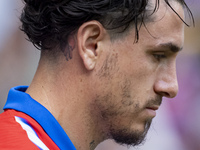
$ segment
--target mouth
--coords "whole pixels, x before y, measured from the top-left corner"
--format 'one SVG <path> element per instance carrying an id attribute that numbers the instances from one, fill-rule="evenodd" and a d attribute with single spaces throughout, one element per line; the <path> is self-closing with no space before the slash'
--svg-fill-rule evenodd
<path id="1" fill-rule="evenodd" d="M 158 110 L 159 106 L 155 106 L 157 105 L 153 106 L 146 107 L 147 112 L 150 116 L 155 117 L 156 115 L 156 110 Z"/>
<path id="2" fill-rule="evenodd" d="M 158 110 L 159 106 L 155 105 L 154 106 L 150 106 L 145 108 L 150 109 L 154 111 Z"/>

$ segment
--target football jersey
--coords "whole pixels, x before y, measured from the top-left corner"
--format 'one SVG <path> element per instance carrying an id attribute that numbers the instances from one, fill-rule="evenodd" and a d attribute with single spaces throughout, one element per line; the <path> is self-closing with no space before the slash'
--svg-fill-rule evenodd
<path id="1" fill-rule="evenodd" d="M 17 86 L 19 87 L 12 88 L 9 92 L 7 101 L 4 107 L 4 112 L 0 116 L 0 149 L 3 150 L 59 150 L 57 149 L 66 150 L 76 150 L 73 144 L 63 129 L 57 121 L 49 111 L 43 106 L 33 99 L 25 92 L 28 87 L 26 86 Z"/>

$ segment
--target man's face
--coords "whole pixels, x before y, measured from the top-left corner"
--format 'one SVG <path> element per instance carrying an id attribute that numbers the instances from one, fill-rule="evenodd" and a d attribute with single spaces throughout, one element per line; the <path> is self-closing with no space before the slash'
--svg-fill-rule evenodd
<path id="1" fill-rule="evenodd" d="M 95 102 L 101 114 L 101 118 L 108 132 L 108 135 L 119 143 L 133 145 L 137 145 L 143 140 L 150 125 L 152 118 L 156 115 L 155 110 L 157 110 L 161 103 L 163 96 L 170 97 L 176 96 L 178 89 L 176 74 L 176 58 L 178 51 L 183 47 L 184 24 L 172 10 L 162 1 L 161 1 L 159 9 L 152 17 L 152 21 L 146 22 L 146 29 L 143 25 L 139 32 L 139 39 L 138 43 L 134 43 L 135 39 L 134 27 L 127 36 L 111 42 L 105 46 L 107 53 L 103 62 L 96 71 L 98 78 L 96 84 L 100 90 L 99 94 L 95 98 Z M 184 19 L 184 13 L 181 5 L 176 2 L 172 2 L 171 5 L 180 16 Z"/>

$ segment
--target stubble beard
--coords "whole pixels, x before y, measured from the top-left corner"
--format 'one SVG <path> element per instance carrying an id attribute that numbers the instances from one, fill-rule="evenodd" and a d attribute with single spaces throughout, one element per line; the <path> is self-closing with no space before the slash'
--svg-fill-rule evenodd
<path id="1" fill-rule="evenodd" d="M 110 132 L 111 135 L 113 140 L 117 143 L 121 145 L 133 146 L 137 146 L 143 143 L 144 141 L 145 143 L 145 138 L 149 129 L 151 125 L 152 119 L 147 119 L 145 123 L 145 127 L 144 131 L 134 130 L 136 131 L 131 131 L 131 130 L 126 128 L 122 129 L 114 130 L 116 129 L 111 129 Z"/>
<path id="2" fill-rule="evenodd" d="M 106 104 L 102 104 L 98 105 L 100 110 L 101 114 L 101 117 L 104 121 L 104 123 L 107 127 L 106 126 L 107 130 L 108 133 L 106 134 L 108 139 L 112 139 L 117 143 L 121 145 L 134 146 L 136 146 L 142 144 L 145 140 L 146 135 L 151 125 L 152 119 L 153 118 L 148 118 L 145 120 L 144 121 L 144 130 L 142 130 L 132 129 L 131 126 L 133 126 L 133 120 L 130 120 L 129 123 L 124 126 L 122 122 L 121 126 L 120 123 L 118 119 L 126 117 L 127 114 L 126 109 L 120 110 L 120 108 L 121 106 L 118 106 L 114 104 L 111 102 L 115 100 L 111 98 L 114 95 L 110 94 L 109 95 L 102 97 L 99 100 L 98 98 L 98 102 L 107 102 L 107 106 Z M 127 105 L 131 105 L 134 108 L 134 114 L 137 115 L 137 113 L 141 111 L 138 103 L 127 103 Z M 122 105 L 123 108 L 123 103 Z M 133 113 L 133 112 L 129 112 L 132 113 Z"/>
<path id="3" fill-rule="evenodd" d="M 127 78 L 122 78 L 125 79 L 122 83 L 120 87 L 122 92 L 121 94 L 122 98 L 120 106 L 115 103 L 115 99 L 117 99 L 116 95 L 115 95 L 111 92 L 106 93 L 108 94 L 102 95 L 97 95 L 96 98 L 96 103 L 98 106 L 98 110 L 100 110 L 101 117 L 108 128 L 108 132 L 105 137 L 107 136 L 108 139 L 112 139 L 117 143 L 122 145 L 135 146 L 136 146 L 144 142 L 148 131 L 151 125 L 152 119 L 153 118 L 149 118 L 144 121 L 144 130 L 141 131 L 136 129 L 134 130 L 131 129 L 132 124 L 131 120 L 129 127 L 125 126 L 126 127 L 119 127 L 116 123 L 111 121 L 121 117 L 125 117 L 124 114 L 127 114 L 126 110 L 121 110 L 119 109 L 123 107 L 123 105 L 135 109 L 135 114 L 142 109 L 136 101 L 133 101 L 133 97 L 131 97 L 131 81 L 126 79 Z M 106 78 L 109 84 L 112 78 L 113 78 L 113 74 L 118 72 L 117 63 L 118 60 L 116 56 L 116 59 L 109 59 L 108 57 L 98 74 L 99 78 L 105 80 Z M 163 98 L 159 97 L 158 97 L 150 99 L 147 103 L 147 106 L 152 104 L 156 104 L 160 105 Z"/>
<path id="4" fill-rule="evenodd" d="M 149 99 L 143 107 L 140 106 L 137 102 L 137 101 L 134 102 L 132 98 L 128 96 L 128 100 L 126 96 L 123 100 L 123 97 L 119 106 L 119 103 L 115 105 L 115 101 L 116 97 L 112 94 L 111 93 L 107 95 L 102 97 L 99 97 L 96 99 L 98 104 L 101 115 L 101 117 L 108 128 L 107 133 L 108 139 L 112 139 L 117 143 L 123 145 L 132 146 L 136 146 L 141 144 L 145 142 L 145 138 L 151 125 L 152 121 L 153 118 L 146 118 L 146 120 L 144 120 L 144 129 L 142 130 L 134 129 L 130 126 L 134 127 L 133 120 L 130 120 L 128 124 L 124 125 L 119 122 L 120 117 L 121 118 L 126 118 L 127 115 L 131 114 L 134 116 L 140 115 L 141 111 L 145 110 L 147 106 L 156 105 L 161 105 L 162 99 L 160 96 L 158 96 L 154 98 Z M 125 99 L 130 102 L 125 103 L 124 104 Z M 127 92 L 127 89 L 122 92 Z M 122 108 L 125 107 L 125 109 L 119 109 Z M 128 95 L 126 94 L 128 93 L 124 94 L 122 95 Z"/>
<path id="5" fill-rule="evenodd" d="M 144 122 L 144 130 L 138 130 L 136 129 L 134 130 L 130 128 L 133 124 L 131 121 L 128 127 L 127 126 L 123 128 L 123 126 L 120 130 L 120 128 L 114 128 L 114 125 L 111 125 L 109 131 L 110 129 L 110 135 L 113 140 L 117 143 L 121 145 L 136 146 L 137 146 L 145 142 L 145 139 L 151 125 L 153 118 L 147 118 Z M 152 104 L 161 105 L 162 101 L 162 97 L 158 96 L 156 97 L 151 99 L 147 101 L 146 105 L 142 108 L 145 108 L 147 106 L 151 106 Z M 138 104 L 134 104 L 135 106 L 135 115 L 139 111 Z M 111 118 L 115 116 L 109 116 Z"/>

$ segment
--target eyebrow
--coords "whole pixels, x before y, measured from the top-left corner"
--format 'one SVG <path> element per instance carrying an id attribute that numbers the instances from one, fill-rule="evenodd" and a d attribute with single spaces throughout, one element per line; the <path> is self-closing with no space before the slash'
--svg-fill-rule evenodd
<path id="1" fill-rule="evenodd" d="M 175 44 L 174 44 L 171 42 L 167 43 L 163 43 L 159 45 L 158 44 L 158 49 L 160 47 L 161 48 L 168 49 L 173 52 L 175 53 L 180 51 L 184 48 L 182 47 L 180 47 Z"/>

